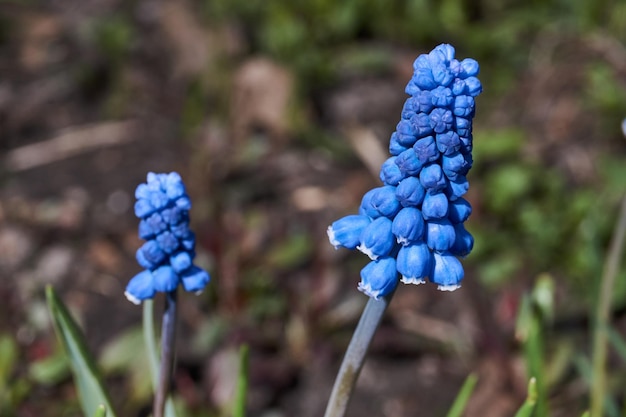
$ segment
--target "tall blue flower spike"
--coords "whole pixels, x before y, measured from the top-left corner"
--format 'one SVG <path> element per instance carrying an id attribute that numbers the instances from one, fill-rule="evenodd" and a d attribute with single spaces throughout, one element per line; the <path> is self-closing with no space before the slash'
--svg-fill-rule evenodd
<path id="1" fill-rule="evenodd" d="M 189 228 L 189 212 L 191 202 L 179 173 L 172 172 L 168 174 L 147 173 L 147 182 L 139 185 L 136 190 L 135 215 L 140 219 L 139 228 L 139 236 L 146 241 L 136 252 L 136 260 L 144 269 L 130 280 L 126 288 L 125 295 L 129 301 L 139 305 L 143 300 L 153 298 L 156 292 L 172 292 L 181 284 L 186 291 L 197 293 L 201 292 L 209 282 L 210 277 L 207 272 L 193 264 L 195 253 L 195 235 Z"/>
<path id="2" fill-rule="evenodd" d="M 449 291 L 459 288 L 464 275 L 463 268 L 458 258 L 467 256 L 473 248 L 473 238 L 463 225 L 471 213 L 471 205 L 463 198 L 469 186 L 466 176 L 472 165 L 472 122 L 475 112 L 475 99 L 483 90 L 478 78 L 479 64 L 469 57 L 461 61 L 455 59 L 455 50 L 451 45 L 441 44 L 428 53 L 420 55 L 414 62 L 414 73 L 405 90 L 409 96 L 403 107 L 400 120 L 390 139 L 389 150 L 391 157 L 381 166 L 380 177 L 383 185 L 364 194 L 358 215 L 349 215 L 333 223 L 328 229 L 328 236 L 334 246 L 360 250 L 373 260 L 362 269 L 358 288 L 372 298 L 378 299 L 392 292 L 400 281 L 409 284 L 421 284 L 428 280 L 438 285 L 438 290 Z M 148 248 L 145 255 L 159 259 L 160 252 Z"/>

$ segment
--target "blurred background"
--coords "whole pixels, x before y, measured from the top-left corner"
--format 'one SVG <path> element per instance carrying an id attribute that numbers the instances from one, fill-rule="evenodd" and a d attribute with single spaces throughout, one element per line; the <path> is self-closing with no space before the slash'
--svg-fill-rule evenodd
<path id="1" fill-rule="evenodd" d="M 414 58 L 443 42 L 454 44 L 458 58 L 472 57 L 480 61 L 484 93 L 479 97 L 474 132 L 474 161 L 468 197 L 475 210 L 467 225 L 477 241 L 473 253 L 464 261 L 466 276 L 462 290 L 441 294 L 432 285 L 400 287 L 374 340 L 349 416 L 442 416 L 467 375 L 474 372 L 480 379 L 465 416 L 511 416 L 525 397 L 529 354 L 518 312 L 538 292 L 547 389 L 552 416 L 577 416 L 586 408 L 589 382 L 591 321 L 607 252 L 626 185 L 626 141 L 619 127 L 626 114 L 626 2 L 617 0 L 474 1 L 464 0 L 227 1 L 6 0 L 0 1 L 0 362 L 0 416 L 81 416 L 69 370 L 52 330 L 44 296 L 44 285 L 53 284 L 80 322 L 105 374 L 119 416 L 147 416 L 152 400 L 141 336 L 141 310 L 122 296 L 127 281 L 140 270 L 133 257 L 140 244 L 133 212 L 134 190 L 148 172 L 181 172 L 193 201 L 192 223 L 198 236 L 198 263 L 210 270 L 214 281 L 202 296 L 182 295 L 175 391 L 179 407 L 189 416 L 225 416 L 231 404 L 239 344 L 251 346 L 249 417 L 321 416 L 341 358 L 367 298 L 355 289 L 367 257 L 345 250 L 335 251 L 326 239 L 327 224 L 356 210 L 365 191 L 379 185 L 378 168 L 387 156 L 388 139 L 398 123 Z M 622 267 L 613 291 L 609 384 L 613 417 L 624 407 L 626 375 L 622 334 L 626 331 L 626 270 Z"/>

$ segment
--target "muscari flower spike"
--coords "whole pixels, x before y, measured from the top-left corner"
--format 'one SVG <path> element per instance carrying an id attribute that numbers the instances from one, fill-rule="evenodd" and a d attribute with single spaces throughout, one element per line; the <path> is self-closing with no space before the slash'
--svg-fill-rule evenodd
<path id="1" fill-rule="evenodd" d="M 472 122 L 475 112 L 475 99 L 483 90 L 478 78 L 479 64 L 473 59 L 456 60 L 454 47 L 443 43 L 429 53 L 420 55 L 414 62 L 414 73 L 405 90 L 409 96 L 403 107 L 400 121 L 390 139 L 389 149 L 391 156 L 381 167 L 380 176 L 383 186 L 375 188 L 364 195 L 358 215 L 349 215 L 331 224 L 328 229 L 329 240 L 337 248 L 359 249 L 373 260 L 362 269 L 358 288 L 372 298 L 377 299 L 390 293 L 396 288 L 398 281 L 409 284 L 421 284 L 428 280 L 438 285 L 438 290 L 449 291 L 459 288 L 464 275 L 464 270 L 458 258 L 467 256 L 473 248 L 473 238 L 463 225 L 471 213 L 471 205 L 463 197 L 469 186 L 466 176 L 472 165 Z"/>
<path id="2" fill-rule="evenodd" d="M 195 235 L 189 228 L 189 212 L 191 202 L 179 173 L 172 172 L 168 174 L 148 173 L 147 182 L 139 185 L 134 193 L 137 199 L 134 207 L 135 215 L 140 219 L 139 228 L 139 236 L 146 241 L 136 252 L 136 260 L 145 269 L 130 280 L 125 291 L 125 295 L 129 301 L 139 305 L 143 300 L 153 298 L 156 292 L 172 292 L 181 284 L 186 291 L 197 293 L 201 292 L 209 282 L 210 276 L 206 271 L 194 265 L 193 260 L 195 256 Z"/>

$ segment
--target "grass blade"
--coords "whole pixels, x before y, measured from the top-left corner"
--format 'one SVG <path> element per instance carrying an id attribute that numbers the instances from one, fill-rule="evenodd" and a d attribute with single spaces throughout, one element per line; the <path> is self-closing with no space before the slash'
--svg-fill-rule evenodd
<path id="1" fill-rule="evenodd" d="M 475 374 L 470 374 L 466 379 L 446 417 L 460 417 L 465 409 L 468 401 L 472 394 L 478 379 Z"/>
<path id="2" fill-rule="evenodd" d="M 101 404 L 102 405 L 99 405 L 96 411 L 93 416 L 94 417 L 106 417 L 107 415 L 107 410 L 105 406 Z"/>
<path id="3" fill-rule="evenodd" d="M 590 406 L 590 414 L 595 417 L 602 417 L 607 390 L 606 373 L 607 351 L 607 329 L 609 321 L 614 287 L 626 239 L 626 195 L 622 201 L 619 217 L 605 263 L 600 285 L 599 297 L 596 309 L 592 356 L 592 377 Z"/>
<path id="4" fill-rule="evenodd" d="M 98 412 L 99 406 L 104 405 L 109 411 L 109 417 L 115 417 L 108 398 L 102 384 L 96 364 L 86 345 L 82 332 L 70 314 L 67 308 L 50 285 L 46 289 L 47 301 L 57 335 L 67 354 L 73 373 L 82 409 L 85 415 L 92 416 Z"/>
<path id="5" fill-rule="evenodd" d="M 530 379 L 528 386 L 528 392 L 527 397 L 524 403 L 514 416 L 516 417 L 530 417 L 534 411 L 537 400 L 537 391 L 536 380 L 534 377 Z"/>

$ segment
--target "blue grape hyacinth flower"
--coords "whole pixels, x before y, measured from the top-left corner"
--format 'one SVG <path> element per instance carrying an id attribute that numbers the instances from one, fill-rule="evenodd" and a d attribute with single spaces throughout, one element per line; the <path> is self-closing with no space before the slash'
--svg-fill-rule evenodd
<path id="1" fill-rule="evenodd" d="M 405 90 L 409 96 L 402 109 L 400 121 L 390 139 L 389 149 L 391 156 L 381 167 L 380 176 L 383 185 L 367 192 L 362 199 L 358 215 L 349 215 L 331 224 L 328 229 L 329 240 L 337 248 L 358 249 L 372 259 L 361 271 L 359 290 L 376 299 L 391 293 L 400 281 L 409 284 L 420 284 L 429 281 L 437 284 L 439 290 L 450 291 L 459 288 L 465 273 L 459 259 L 468 255 L 473 247 L 473 236 L 463 227 L 471 212 L 471 205 L 463 198 L 469 186 L 466 176 L 472 166 L 472 122 L 475 112 L 475 99 L 482 91 L 482 85 L 478 79 L 479 65 L 474 59 L 455 60 L 455 50 L 451 45 L 441 44 L 428 53 L 420 55 L 414 62 L 414 73 Z"/>
<path id="2" fill-rule="evenodd" d="M 133 277 L 126 286 L 125 295 L 129 301 L 139 305 L 143 300 L 153 298 L 156 292 L 173 292 L 181 284 L 186 291 L 197 293 L 201 292 L 209 282 L 210 276 L 206 271 L 194 265 L 193 260 L 195 256 L 195 235 L 189 228 L 189 212 L 191 202 L 179 173 L 172 172 L 168 174 L 147 173 L 147 182 L 139 185 L 135 193 L 137 200 L 134 207 L 135 215 L 140 219 L 139 228 L 139 236 L 146 241 L 136 252 L 137 262 L 145 269 Z"/>

